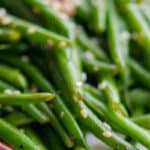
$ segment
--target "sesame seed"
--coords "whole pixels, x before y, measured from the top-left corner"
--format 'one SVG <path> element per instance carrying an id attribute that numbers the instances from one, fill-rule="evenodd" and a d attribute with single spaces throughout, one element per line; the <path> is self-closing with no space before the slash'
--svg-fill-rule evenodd
<path id="1" fill-rule="evenodd" d="M 112 134 L 110 131 L 104 131 L 102 134 L 104 137 L 109 138 L 113 135 Z"/>
<path id="2" fill-rule="evenodd" d="M 2 18 L 1 22 L 3 25 L 7 25 L 11 23 L 11 18 L 7 16 L 8 17 L 4 16 L 6 17 Z"/>
<path id="3" fill-rule="evenodd" d="M 121 36 L 122 40 L 127 40 L 131 38 L 131 36 L 129 32 L 127 31 L 125 31 L 121 33 Z"/>
<path id="4" fill-rule="evenodd" d="M 85 81 L 87 80 L 87 75 L 84 71 L 82 74 L 82 80 Z"/>
<path id="5" fill-rule="evenodd" d="M 5 88 L 4 93 L 9 95 L 13 93 L 13 90 L 11 89 L 6 89 Z"/>
<path id="6" fill-rule="evenodd" d="M 40 11 L 39 8 L 35 7 L 33 8 L 32 9 L 33 13 L 38 15 L 39 13 L 40 15 Z"/>
<path id="7" fill-rule="evenodd" d="M 30 34 L 32 34 L 36 32 L 36 29 L 34 27 L 30 27 L 27 32 Z"/>
<path id="8" fill-rule="evenodd" d="M 89 60 L 93 60 L 94 58 L 94 56 L 91 52 L 87 51 L 87 53 L 86 51 L 84 55 L 85 57 L 86 58 Z"/>
<path id="9" fill-rule="evenodd" d="M 61 3 L 59 2 L 54 2 L 52 6 L 54 10 L 55 9 L 57 11 L 59 11 L 61 8 Z"/>
<path id="10" fill-rule="evenodd" d="M 21 92 L 19 90 L 15 90 L 14 92 L 13 90 L 13 94 L 15 94 L 19 95 Z"/>
<path id="11" fill-rule="evenodd" d="M 77 81 L 76 83 L 76 87 L 79 88 L 81 88 L 83 84 L 81 81 Z"/>
<path id="12" fill-rule="evenodd" d="M 51 46 L 52 48 L 54 44 L 52 40 L 47 40 L 47 46 L 51 48 Z"/>
<path id="13" fill-rule="evenodd" d="M 108 82 L 104 81 L 103 82 L 98 84 L 98 88 L 102 90 L 106 88 L 107 87 L 107 83 Z"/>
<path id="14" fill-rule="evenodd" d="M 88 116 L 87 110 L 86 109 L 82 109 L 80 112 L 80 113 L 83 118 L 87 118 Z"/>
<path id="15" fill-rule="evenodd" d="M 61 48 L 65 47 L 67 43 L 65 41 L 61 41 L 60 43 L 59 41 L 58 47 Z"/>

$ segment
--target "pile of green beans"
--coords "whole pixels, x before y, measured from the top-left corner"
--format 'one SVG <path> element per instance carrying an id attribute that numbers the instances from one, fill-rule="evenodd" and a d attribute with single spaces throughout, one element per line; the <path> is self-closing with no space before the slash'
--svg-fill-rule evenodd
<path id="1" fill-rule="evenodd" d="M 150 108 L 149 104 L 150 96 L 150 12 L 150 4 L 149 0 L 83 0 L 78 1 L 74 0 L 67 0 L 63 1 L 59 0 L 52 1 L 46 0 L 0 0 L 0 150 L 86 150 L 90 149 L 86 139 L 86 135 L 91 133 L 111 149 L 116 150 L 123 150 L 150 149 L 150 136 L 149 132 L 150 126 Z M 63 8 L 67 10 L 72 3 L 72 13 L 62 12 Z"/>

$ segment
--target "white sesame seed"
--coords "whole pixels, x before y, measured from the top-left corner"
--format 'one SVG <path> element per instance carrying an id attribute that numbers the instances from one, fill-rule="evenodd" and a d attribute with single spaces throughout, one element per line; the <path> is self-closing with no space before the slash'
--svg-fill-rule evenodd
<path id="1" fill-rule="evenodd" d="M 1 22 L 3 25 L 7 25 L 11 23 L 11 18 L 7 16 L 3 17 L 5 18 L 2 18 Z"/>
<path id="2" fill-rule="evenodd" d="M 87 80 L 87 75 L 84 71 L 82 74 L 82 80 L 85 81 Z"/>
<path id="3" fill-rule="evenodd" d="M 76 87 L 79 88 L 81 88 L 83 84 L 81 81 L 77 81 L 76 83 Z"/>
<path id="4" fill-rule="evenodd" d="M 80 112 L 80 113 L 83 118 L 87 118 L 88 117 L 88 113 L 86 109 L 82 109 Z"/>
<path id="5" fill-rule="evenodd" d="M 122 40 L 127 40 L 131 38 L 131 36 L 129 32 L 127 31 L 123 31 L 125 32 L 122 32 L 120 36 L 121 36 Z"/>
<path id="6" fill-rule="evenodd" d="M 36 29 L 34 27 L 30 27 L 27 32 L 30 34 L 32 34 L 36 32 Z"/>
<path id="7" fill-rule="evenodd" d="M 94 59 L 94 55 L 90 52 L 89 51 L 85 52 L 84 56 L 89 60 L 93 60 Z"/>
<path id="8" fill-rule="evenodd" d="M 103 82 L 98 84 L 98 88 L 102 90 L 106 88 L 107 87 L 107 83 L 108 82 L 104 81 Z"/>
<path id="9" fill-rule="evenodd" d="M 62 48 L 66 46 L 67 43 L 65 41 L 61 41 L 60 43 L 59 41 L 58 47 Z"/>
<path id="10" fill-rule="evenodd" d="M 109 138 L 113 135 L 112 134 L 110 131 L 104 131 L 102 134 L 104 137 Z"/>
<path id="11" fill-rule="evenodd" d="M 52 6 L 54 10 L 55 8 L 55 10 L 58 11 L 61 9 L 61 3 L 56 1 L 55 3 L 54 1 Z"/>
<path id="12" fill-rule="evenodd" d="M 18 94 L 18 96 L 21 92 L 19 90 L 15 90 L 14 92 L 13 90 L 13 94 Z"/>
<path id="13" fill-rule="evenodd" d="M 45 5 L 49 5 L 50 3 L 50 1 L 48 0 L 42 0 L 41 2 Z"/>
<path id="14" fill-rule="evenodd" d="M 13 90 L 11 89 L 5 89 L 4 92 L 5 94 L 9 94 L 9 95 L 13 93 Z"/>

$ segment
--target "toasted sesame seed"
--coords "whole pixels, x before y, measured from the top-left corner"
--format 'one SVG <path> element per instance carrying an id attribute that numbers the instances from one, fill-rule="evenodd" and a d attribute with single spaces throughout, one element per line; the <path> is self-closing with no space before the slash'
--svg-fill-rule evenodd
<path id="1" fill-rule="evenodd" d="M 110 131 L 104 131 L 102 134 L 104 137 L 109 138 L 113 135 L 112 134 Z"/>
<path id="2" fill-rule="evenodd" d="M 60 43 L 59 41 L 58 47 L 61 48 L 65 47 L 67 43 L 65 41 L 61 41 Z"/>
<path id="3" fill-rule="evenodd" d="M 40 15 L 40 11 L 39 8 L 35 7 L 31 9 L 33 10 L 32 11 L 33 13 L 38 15 L 39 13 Z"/>
<path id="4" fill-rule="evenodd" d="M 54 44 L 52 40 L 47 40 L 47 46 L 51 48 L 51 46 L 52 48 Z"/>
<path id="5" fill-rule="evenodd" d="M 80 112 L 80 113 L 83 118 L 87 118 L 88 117 L 88 113 L 86 109 L 82 109 Z"/>

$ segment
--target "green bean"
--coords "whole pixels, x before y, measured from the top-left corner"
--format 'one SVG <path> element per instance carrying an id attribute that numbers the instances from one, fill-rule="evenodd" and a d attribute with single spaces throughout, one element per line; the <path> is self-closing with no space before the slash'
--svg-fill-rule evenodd
<path id="1" fill-rule="evenodd" d="M 12 27 L 10 28 L 15 29 L 21 33 L 21 35 L 25 36 L 29 41 L 33 43 L 44 44 L 52 43 L 56 45 L 58 44 L 60 46 L 64 47 L 68 45 L 69 44 L 71 44 L 70 40 L 64 37 L 47 30 L 37 25 L 24 20 L 8 14 L 6 13 L 4 13 L 4 14 L 0 16 L 0 24 L 5 26 Z"/>
<path id="2" fill-rule="evenodd" d="M 132 146 L 131 146 L 119 137 L 113 134 L 113 136 L 109 138 L 104 136 L 103 135 L 103 131 L 104 133 L 105 129 L 102 122 L 98 119 L 96 115 L 84 104 L 85 103 L 81 101 L 73 102 L 75 101 L 70 101 L 71 104 L 70 103 L 70 108 L 75 115 L 80 124 L 82 124 L 82 126 L 86 126 L 89 131 L 90 131 L 103 141 L 112 147 L 118 148 L 119 150 L 124 149 L 127 147 L 130 149 L 133 149 Z M 65 99 L 69 98 L 69 101 L 70 99 L 70 97 L 68 97 L 68 92 L 66 88 L 64 88 L 64 83 L 61 83 L 59 79 L 59 86 L 61 90 L 63 86 L 63 92 L 64 99 Z M 59 78 L 55 76 L 57 80 L 63 76 L 59 77 Z M 53 72 L 54 74 L 54 69 Z M 56 71 L 55 74 L 56 76 Z"/>
<path id="3" fill-rule="evenodd" d="M 129 107 L 131 112 L 135 111 L 134 110 L 134 108 L 139 108 L 137 109 L 141 108 L 144 108 L 150 106 L 148 105 L 150 97 L 149 91 L 138 88 L 137 88 L 129 91 L 128 90 L 127 97 L 127 101 L 128 107 Z"/>
<path id="4" fill-rule="evenodd" d="M 26 114 L 22 112 L 18 111 L 15 111 L 11 113 L 5 116 L 4 115 L 4 120 L 5 120 L 11 124 L 18 127 L 19 126 L 25 125 L 31 123 L 35 121 L 35 120 Z"/>
<path id="5" fill-rule="evenodd" d="M 0 80 L 0 93 L 6 92 L 4 91 L 7 89 L 14 90 L 15 88 L 7 83 L 5 83 L 5 82 Z"/>
<path id="6" fill-rule="evenodd" d="M 59 121 L 53 112 L 51 111 L 50 110 L 45 103 L 40 103 L 42 104 L 38 105 L 38 107 L 42 112 L 43 110 L 43 114 L 44 112 L 48 117 L 49 118 L 52 125 L 59 134 L 59 135 L 64 142 L 65 144 L 68 148 L 72 147 L 74 143 L 72 142 L 71 138 L 67 135 L 65 131 L 60 124 Z"/>
<path id="7" fill-rule="evenodd" d="M 134 149 L 130 144 L 126 142 L 115 134 L 116 133 L 111 132 L 111 133 L 110 137 L 109 134 L 107 137 L 107 134 L 105 136 L 105 132 L 107 133 L 107 128 L 106 130 L 105 126 L 102 121 L 100 121 L 97 117 L 85 104 L 80 102 L 80 104 L 79 104 L 74 107 L 77 117 L 77 118 L 81 123 L 83 126 L 87 127 L 87 129 L 97 136 L 100 139 L 107 144 L 112 148 L 113 148 L 120 150 L 128 149 L 130 150 Z"/>
<path id="8" fill-rule="evenodd" d="M 128 114 L 127 113 L 123 107 L 121 103 L 120 98 L 119 92 L 117 88 L 117 86 L 114 79 L 109 75 L 106 74 L 102 75 L 100 85 L 99 83 L 99 87 L 102 91 L 103 90 L 104 93 L 106 98 L 106 101 L 109 101 L 105 103 L 107 103 L 109 107 L 113 109 L 115 111 L 120 113 L 124 115 Z"/>
<path id="9" fill-rule="evenodd" d="M 76 27 L 78 28 L 75 30 L 77 35 L 76 39 L 77 43 L 78 44 L 82 47 L 84 51 L 89 52 L 90 52 L 98 59 L 108 61 L 107 55 L 106 55 L 102 49 L 103 48 L 101 48 L 95 43 L 93 42 L 95 41 L 91 41 L 93 40 L 89 38 L 87 34 L 86 36 L 86 32 L 80 27 Z"/>
<path id="10" fill-rule="evenodd" d="M 10 43 L 19 41 L 21 37 L 19 32 L 17 32 L 17 31 L 6 28 L 1 28 L 0 31 L 0 41 L 3 42 L 9 42 L 7 43 L 11 42 Z"/>
<path id="11" fill-rule="evenodd" d="M 103 112 L 106 118 L 110 120 L 109 121 L 114 124 L 128 135 L 134 139 L 135 139 L 140 142 L 144 145 L 148 147 L 150 147 L 150 138 L 148 133 L 142 128 L 138 126 L 129 119 L 121 115 L 110 109 L 109 109 L 98 100 L 91 96 L 91 97 L 88 96 L 87 98 L 90 102 L 91 100 L 91 106 L 97 113 L 101 115 L 101 112 Z"/>
<path id="12" fill-rule="evenodd" d="M 136 36 L 135 37 L 138 43 L 142 46 L 143 46 L 144 50 L 143 52 L 144 52 L 146 59 L 145 58 L 146 65 L 147 65 L 149 69 L 150 67 L 150 63 L 149 58 L 150 54 L 149 50 L 150 46 L 150 31 L 149 26 L 146 22 L 145 18 L 143 17 L 141 12 L 138 9 L 137 5 L 135 4 L 130 4 L 126 5 L 125 9 L 125 13 L 128 23 L 135 33 Z"/>
<path id="13" fill-rule="evenodd" d="M 85 20 L 83 21 L 88 20 L 88 18 L 90 15 L 91 8 L 90 7 L 89 1 L 85 0 L 77 1 L 76 3 L 76 0 L 74 0 L 75 2 L 76 4 L 77 2 L 76 7 L 76 14 L 75 14 L 77 17 L 78 18 L 81 20 Z"/>
<path id="14" fill-rule="evenodd" d="M 102 0 L 90 0 L 91 10 L 91 14 L 90 16 L 92 20 L 91 19 L 92 27 L 95 31 L 96 33 L 100 33 L 105 31 L 106 27 L 106 21 L 107 11 L 106 2 Z"/>
<path id="15" fill-rule="evenodd" d="M 39 0 L 23 0 L 24 3 L 30 6 L 32 10 L 37 9 L 39 11 L 38 16 L 42 19 L 43 19 L 44 26 L 49 29 L 53 31 L 63 35 L 66 36 L 70 36 L 70 32 L 72 32 L 71 28 L 71 24 L 68 18 L 62 18 L 59 13 L 52 8 L 49 8 L 49 6 L 43 2 Z"/>
<path id="16" fill-rule="evenodd" d="M 0 4 L 4 7 L 6 7 L 9 11 L 15 15 L 16 15 L 23 18 L 33 22 L 37 22 L 38 23 L 36 16 L 35 18 L 34 16 L 30 11 L 30 9 L 26 6 L 25 5 L 23 2 L 24 1 L 10 0 L 12 1 L 6 0 L 1 0 Z"/>
<path id="17" fill-rule="evenodd" d="M 79 127 L 71 113 L 70 113 L 68 109 L 64 104 L 62 100 L 59 96 L 56 96 L 55 100 L 51 103 L 54 105 L 54 111 L 56 112 L 57 116 L 62 122 L 64 126 L 65 126 L 67 130 L 76 142 L 81 144 L 82 145 L 86 145 L 84 139 L 82 132 Z M 54 91 L 51 85 L 43 76 L 38 69 L 37 69 L 32 65 L 19 60 L 20 59 L 15 58 L 8 56 L 6 56 L 10 58 L 8 59 L 5 59 L 6 57 L 2 56 L 1 58 L 0 56 L 0 60 L 11 64 L 21 69 L 33 82 L 37 84 L 37 85 L 41 91 L 49 91 L 54 92 Z M 45 105 L 45 110 L 47 110 L 50 114 L 50 110 L 48 111 L 48 109 Z M 44 104 L 41 104 L 41 107 L 43 107 Z M 62 115 L 60 114 L 64 114 L 63 117 L 61 117 Z"/>
<path id="18" fill-rule="evenodd" d="M 148 8 L 149 4 L 150 3 L 146 3 L 146 2 L 142 4 L 140 4 L 138 5 L 141 12 L 145 18 L 149 26 L 150 22 L 149 11 L 149 6 Z"/>
<path id="19" fill-rule="evenodd" d="M 12 44 L 2 45 L 4 46 L 0 45 L 2 46 L 0 49 L 0 53 L 3 54 L 11 54 L 9 53 L 16 54 L 21 54 L 27 51 L 28 47 L 26 44 L 27 43 L 10 43 Z"/>
<path id="20" fill-rule="evenodd" d="M 22 107 L 23 111 L 27 113 L 27 114 L 31 116 L 37 121 L 42 124 L 44 124 L 48 122 L 49 122 L 49 118 L 46 116 L 48 115 L 46 115 L 34 105 L 32 104 L 30 104 Z"/>
<path id="21" fill-rule="evenodd" d="M 12 68 L 5 65 L 0 64 L 0 73 L 1 71 L 0 75 L 0 79 L 3 80 L 4 80 L 8 82 L 16 87 L 17 87 L 21 89 L 26 89 L 27 87 L 27 82 L 25 78 L 22 73 L 17 70 Z"/>
<path id="22" fill-rule="evenodd" d="M 132 118 L 132 122 L 133 121 L 140 126 L 147 129 L 150 129 L 150 114 L 148 114 L 144 115 L 135 117 Z"/>
<path id="23" fill-rule="evenodd" d="M 39 126 L 38 129 L 40 133 L 40 135 L 44 138 L 42 138 L 48 148 L 52 150 L 64 150 L 66 149 L 63 144 L 62 144 L 60 139 L 59 138 L 59 137 L 55 131 L 54 133 L 54 131 L 50 126 L 46 125 L 42 126 Z"/>
<path id="24" fill-rule="evenodd" d="M 81 72 L 77 67 L 74 62 L 73 57 L 76 57 L 72 55 L 76 54 L 71 51 L 76 51 L 76 49 L 71 49 L 67 48 L 69 49 L 59 49 L 59 53 L 55 53 L 54 56 L 54 62 L 57 64 L 61 74 L 63 75 L 63 80 L 65 80 L 67 86 L 71 97 L 72 97 L 74 101 L 79 101 L 83 99 L 82 94 L 82 81 Z M 80 62 L 79 58 L 78 56 L 78 61 Z"/>
<path id="25" fill-rule="evenodd" d="M 29 94 L 27 93 L 23 94 L 19 93 L 19 94 L 12 93 L 10 94 L 0 94 L 0 103 L 6 105 L 26 105 L 31 103 L 35 103 L 37 104 L 43 101 L 48 101 L 54 98 L 54 94 L 48 93 L 37 93 Z"/>
<path id="26" fill-rule="evenodd" d="M 129 65 L 131 68 L 131 70 L 133 74 L 138 81 L 140 81 L 141 84 L 144 84 L 142 85 L 148 88 L 150 88 L 150 72 L 142 67 L 139 63 L 132 59 L 130 59 L 129 64 Z"/>
<path id="27" fill-rule="evenodd" d="M 45 146 L 44 144 L 39 137 L 31 128 L 27 126 L 28 127 L 24 127 L 20 130 L 23 130 L 23 133 L 29 137 L 37 146 L 40 150 L 48 150 Z"/>
<path id="28" fill-rule="evenodd" d="M 86 150 L 86 149 L 82 147 L 77 146 L 73 149 L 76 150 Z"/>
<path id="29" fill-rule="evenodd" d="M 39 148 L 24 134 L 16 128 L 14 127 L 13 126 L 2 119 L 0 119 L 0 138 L 11 146 L 15 148 L 15 150 L 38 150 Z"/>
<path id="30" fill-rule="evenodd" d="M 49 118 L 38 109 L 37 108 L 35 105 L 31 104 L 27 105 L 22 106 L 22 109 L 36 120 L 41 123 L 43 124 L 44 123 L 49 122 Z M 5 83 L 5 81 L 2 85 L 1 83 L 1 87 L 4 91 L 2 92 L 9 92 L 10 91 L 12 93 L 17 91 L 17 89 L 16 89 L 10 85 Z"/>
<path id="31" fill-rule="evenodd" d="M 126 68 L 127 63 L 128 49 L 128 34 L 129 34 L 126 28 L 126 26 L 124 22 L 123 21 L 117 13 L 116 9 L 112 1 L 110 0 L 109 2 L 110 4 L 108 12 L 108 34 L 109 50 L 112 58 L 121 73 L 124 73 Z"/>
<path id="32" fill-rule="evenodd" d="M 117 73 L 117 68 L 114 64 L 110 64 L 102 61 L 99 61 L 95 59 L 90 58 L 92 59 L 87 58 L 88 56 L 87 57 L 85 52 L 85 57 L 84 55 L 82 59 L 83 65 L 88 72 L 101 73 L 105 72 L 106 74 L 106 72 L 111 74 L 113 75 Z"/>

